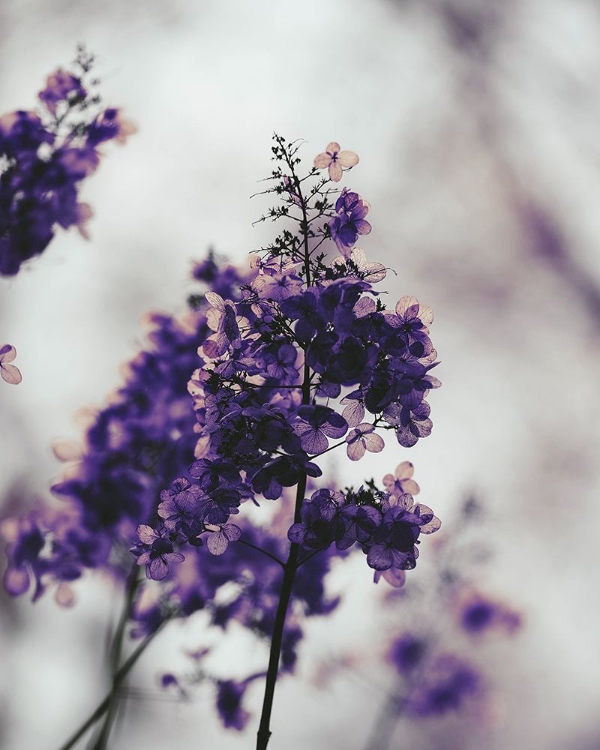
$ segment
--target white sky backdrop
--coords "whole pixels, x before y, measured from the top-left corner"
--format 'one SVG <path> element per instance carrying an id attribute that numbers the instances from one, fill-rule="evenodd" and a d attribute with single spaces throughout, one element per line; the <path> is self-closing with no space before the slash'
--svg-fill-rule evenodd
<path id="1" fill-rule="evenodd" d="M 445 386 L 431 397 L 434 434 L 410 451 L 394 449 L 349 468 L 340 455 L 337 465 L 344 477 L 381 476 L 406 458 L 414 462 L 423 498 L 450 527 L 458 503 L 470 489 L 478 493 L 494 521 L 485 536 L 496 556 L 484 584 L 524 611 L 528 627 L 518 640 L 489 655 L 499 703 L 497 729 L 460 738 L 459 748 L 550 750 L 596 748 L 600 742 L 597 714 L 600 666 L 598 581 L 599 379 L 600 286 L 599 233 L 600 10 L 592 0 L 516 0 L 499 4 L 482 0 L 246 2 L 73 2 L 57 0 L 5 0 L 0 7 L 0 112 L 31 107 L 48 73 L 71 60 L 78 41 L 97 54 L 104 101 L 124 108 L 141 130 L 123 149 L 108 144 L 105 159 L 82 193 L 95 209 L 89 244 L 74 233 L 60 233 L 43 257 L 13 280 L 0 280 L 0 341 L 15 344 L 24 383 L 0 389 L 0 485 L 43 495 L 59 470 L 48 446 L 54 438 L 78 436 L 71 416 L 83 405 L 98 405 L 118 383 L 118 367 L 142 342 L 138 320 L 149 309 L 182 310 L 191 259 L 201 257 L 209 245 L 237 262 L 271 237 L 269 225 L 250 226 L 266 204 L 249 198 L 269 171 L 271 132 L 308 141 L 301 153 L 308 163 L 332 139 L 359 153 L 362 161 L 345 182 L 371 202 L 372 234 L 361 243 L 369 256 L 399 271 L 385 282 L 393 298 L 412 293 L 436 311 L 433 339 L 442 361 L 438 374 Z M 82 584 L 78 608 L 60 612 L 54 602 L 4 601 L 1 687 L 5 750 L 45 750 L 59 745 L 103 692 L 97 683 L 109 594 L 102 585 Z M 382 694 L 343 678 L 327 696 L 294 679 L 277 687 L 272 748 L 362 748 Z M 132 709 L 126 716 L 113 750 L 149 742 L 154 746 L 179 746 L 251 748 L 255 724 L 243 735 L 221 734 L 207 704 L 182 705 L 152 700 L 141 727 Z M 364 648 L 375 638 L 362 597 L 370 595 L 369 575 L 362 559 L 350 574 L 339 574 L 354 590 L 336 631 Z M 136 684 L 150 681 L 194 634 L 166 636 L 140 667 Z M 559 250 L 543 252 L 525 221 L 534 211 L 552 223 Z M 330 629 L 315 624 L 303 647 L 307 662 L 335 645 Z M 425 728 L 405 730 L 413 747 L 443 747 Z"/>

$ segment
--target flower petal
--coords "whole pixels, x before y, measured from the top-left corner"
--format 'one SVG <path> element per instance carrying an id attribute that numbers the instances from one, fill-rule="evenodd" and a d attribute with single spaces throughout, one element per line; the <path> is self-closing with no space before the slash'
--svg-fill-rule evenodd
<path id="1" fill-rule="evenodd" d="M 342 177 L 343 171 L 342 167 L 337 160 L 332 160 L 329 166 L 329 175 L 330 179 L 334 182 L 339 182 Z"/>
<path id="2" fill-rule="evenodd" d="M 16 366 L 9 364 L 0 363 L 0 373 L 4 381 L 10 384 L 18 384 L 22 381 L 22 376 L 19 370 Z"/>
<path id="3" fill-rule="evenodd" d="M 349 150 L 345 150 L 338 153 L 337 159 L 341 166 L 345 168 L 349 168 L 354 166 L 359 163 L 359 158 L 357 154 Z"/>
<path id="4" fill-rule="evenodd" d="M 332 158 L 330 154 L 324 152 L 316 156 L 313 163 L 314 163 L 315 168 L 319 169 L 323 169 L 328 167 L 332 160 Z"/>

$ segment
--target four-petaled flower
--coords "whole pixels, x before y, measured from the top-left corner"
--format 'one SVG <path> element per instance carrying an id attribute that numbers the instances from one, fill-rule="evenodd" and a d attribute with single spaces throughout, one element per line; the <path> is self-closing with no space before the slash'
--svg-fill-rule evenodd
<path id="1" fill-rule="evenodd" d="M 139 565 L 146 565 L 146 577 L 157 581 L 164 579 L 168 573 L 168 563 L 181 562 L 185 559 L 182 554 L 174 551 L 173 544 L 166 538 L 162 537 L 148 525 L 140 524 L 137 528 L 137 534 L 142 544 L 132 549 Z"/>
<path id="2" fill-rule="evenodd" d="M 337 182 L 341 180 L 344 168 L 350 168 L 359 163 L 359 157 L 353 152 L 348 150 L 340 151 L 340 145 L 336 142 L 332 142 L 327 145 L 326 150 L 315 157 L 314 162 L 314 166 L 318 169 L 323 169 L 328 168 L 329 176 L 332 181 Z"/>
<path id="3" fill-rule="evenodd" d="M 408 461 L 404 461 L 397 466 L 395 472 L 395 476 L 389 473 L 383 477 L 383 483 L 387 491 L 394 496 L 399 497 L 404 494 L 417 495 L 420 491 L 420 487 L 412 478 L 414 471 L 414 467 L 412 463 Z"/>
<path id="4" fill-rule="evenodd" d="M 374 433 L 375 428 L 373 424 L 367 423 L 361 423 L 354 428 L 346 437 L 347 447 L 347 455 L 351 460 L 356 461 L 360 459 L 364 456 L 366 451 L 377 453 L 382 451 L 385 445 L 383 439 L 378 435 Z"/>
<path id="5" fill-rule="evenodd" d="M 14 365 L 8 364 L 16 358 L 16 350 L 14 346 L 7 344 L 0 347 L 0 375 L 4 381 L 10 384 L 18 384 L 22 381 L 22 376 L 18 368 Z"/>

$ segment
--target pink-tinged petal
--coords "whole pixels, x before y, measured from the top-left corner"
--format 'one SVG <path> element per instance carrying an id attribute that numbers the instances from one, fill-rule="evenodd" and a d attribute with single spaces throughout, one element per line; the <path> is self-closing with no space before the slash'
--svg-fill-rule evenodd
<path id="1" fill-rule="evenodd" d="M 209 308 L 206 313 L 206 317 L 207 323 L 210 329 L 214 331 L 218 331 L 224 316 L 224 312 L 216 309 L 217 308 Z"/>
<path id="2" fill-rule="evenodd" d="M 14 346 L 7 344 L 0 347 L 0 362 L 10 362 L 14 360 L 16 356 L 16 350 Z"/>
<path id="3" fill-rule="evenodd" d="M 337 159 L 341 166 L 345 168 L 350 168 L 354 166 L 359 163 L 359 158 L 357 154 L 349 150 L 345 150 L 338 153 Z"/>
<path id="4" fill-rule="evenodd" d="M 24 593 L 28 590 L 30 583 L 30 577 L 28 571 L 24 568 L 7 567 L 4 576 L 4 587 L 9 594 L 13 596 L 18 596 Z"/>
<path id="5" fill-rule="evenodd" d="M 75 441 L 65 440 L 58 440 L 52 443 L 51 448 L 54 455 L 57 459 L 64 462 L 78 460 L 83 458 L 83 450 L 81 445 Z"/>
<path id="6" fill-rule="evenodd" d="M 168 572 L 168 566 L 166 562 L 159 556 L 152 560 L 147 568 L 146 572 L 146 576 L 149 578 L 157 581 L 162 580 L 165 578 Z"/>
<path id="7" fill-rule="evenodd" d="M 365 446 L 362 440 L 359 438 L 354 440 L 354 442 L 348 442 L 347 450 L 347 454 L 350 460 L 355 461 L 360 460 L 364 456 L 366 451 Z"/>
<path id="8" fill-rule="evenodd" d="M 207 546 L 212 555 L 218 556 L 222 555 L 227 549 L 229 545 L 229 541 L 226 535 L 220 531 L 211 533 L 207 540 Z"/>
<path id="9" fill-rule="evenodd" d="M 377 453 L 382 451 L 385 446 L 384 440 L 380 436 L 376 434 L 371 434 L 373 435 L 368 435 L 362 438 L 366 445 L 366 449 L 370 452 Z"/>
<path id="10" fill-rule="evenodd" d="M 409 461 L 404 461 L 397 466 L 395 474 L 397 479 L 401 480 L 408 479 L 412 477 L 414 473 L 414 465 Z"/>
<path id="11" fill-rule="evenodd" d="M 340 147 L 339 143 L 335 142 L 330 142 L 327 146 L 326 148 L 326 152 L 332 156 L 337 155 L 340 151 Z"/>
<path id="12" fill-rule="evenodd" d="M 387 474 L 383 477 L 382 481 L 383 485 L 388 489 L 389 487 L 393 487 L 395 483 L 395 477 L 391 474 Z"/>
<path id="13" fill-rule="evenodd" d="M 223 313 L 225 310 L 225 303 L 222 297 L 215 292 L 209 291 L 205 293 L 205 298 L 213 308 L 215 308 Z"/>
<path id="14" fill-rule="evenodd" d="M 372 263 L 368 263 L 361 267 L 361 270 L 364 274 L 364 280 L 370 283 L 377 283 L 383 280 L 387 276 L 387 272 L 384 266 L 379 263 L 374 262 Z"/>
<path id="15" fill-rule="evenodd" d="M 323 152 L 318 155 L 314 160 L 314 166 L 318 169 L 323 169 L 328 167 L 332 160 L 332 158 L 330 154 Z"/>
<path id="16" fill-rule="evenodd" d="M 408 309 L 412 307 L 419 306 L 418 300 L 412 296 L 404 296 L 396 303 L 395 310 L 398 315 L 403 317 Z"/>
<path id="17" fill-rule="evenodd" d="M 365 235 L 370 233 L 372 229 L 370 223 L 363 219 L 360 219 L 355 222 L 356 230 L 359 235 Z"/>
<path id="18" fill-rule="evenodd" d="M 430 534 L 435 532 L 441 528 L 441 522 L 438 517 L 434 516 L 428 523 L 420 527 L 421 533 L 426 534 Z"/>
<path id="19" fill-rule="evenodd" d="M 344 409 L 342 415 L 350 427 L 354 427 L 360 423 L 364 417 L 365 413 L 365 408 L 362 402 L 355 400 L 350 400 Z M 341 403 L 345 403 L 343 399 Z"/>
<path id="20" fill-rule="evenodd" d="M 406 510 L 410 510 L 413 507 L 414 503 L 412 495 L 408 493 L 402 493 L 398 498 L 398 506 Z"/>
<path id="21" fill-rule="evenodd" d="M 334 182 L 338 182 L 341 180 L 343 173 L 342 167 L 337 160 L 333 160 L 329 165 L 329 175 L 330 179 Z"/>
<path id="22" fill-rule="evenodd" d="M 19 370 L 16 366 L 9 364 L 0 363 L 0 373 L 4 381 L 10 384 L 19 384 L 22 380 L 22 376 Z"/>
<path id="23" fill-rule="evenodd" d="M 59 606 L 69 608 L 73 606 L 75 602 L 75 594 L 73 588 L 68 584 L 62 581 L 57 588 L 55 595 L 55 600 Z"/>
<path id="24" fill-rule="evenodd" d="M 434 319 L 434 315 L 432 310 L 429 306 L 423 305 L 419 305 L 419 317 L 422 322 L 426 325 L 430 325 Z"/>
<path id="25" fill-rule="evenodd" d="M 148 525 L 144 524 L 139 524 L 136 530 L 140 541 L 144 544 L 152 544 L 158 537 L 154 529 Z"/>

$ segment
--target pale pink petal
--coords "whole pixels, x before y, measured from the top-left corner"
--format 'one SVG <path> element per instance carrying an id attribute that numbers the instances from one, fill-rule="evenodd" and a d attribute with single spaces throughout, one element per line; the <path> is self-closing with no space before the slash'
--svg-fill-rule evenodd
<path id="1" fill-rule="evenodd" d="M 331 154 L 326 153 L 320 153 L 314 160 L 314 166 L 318 169 L 323 169 L 328 167 L 332 160 Z"/>
<path id="2" fill-rule="evenodd" d="M 351 461 L 355 461 L 360 460 L 365 454 L 366 449 L 363 441 L 360 437 L 352 442 L 348 442 L 347 450 L 347 454 Z"/>
<path id="3" fill-rule="evenodd" d="M 4 381 L 10 384 L 18 384 L 22 381 L 22 376 L 18 368 L 14 365 L 1 363 L 0 366 L 0 373 Z"/>
<path id="4" fill-rule="evenodd" d="M 345 168 L 349 168 L 354 166 L 359 163 L 359 158 L 357 154 L 353 152 L 348 150 L 344 150 L 339 153 L 337 159 L 341 166 Z"/>
<path id="5" fill-rule="evenodd" d="M 376 434 L 366 435 L 361 439 L 365 442 L 366 448 L 369 452 L 377 453 L 382 451 L 385 446 L 384 440 L 380 436 Z"/>
<path id="6" fill-rule="evenodd" d="M 414 472 L 414 465 L 409 461 L 405 461 L 397 466 L 395 474 L 397 479 L 401 480 L 408 479 L 413 476 Z"/>
<path id="7" fill-rule="evenodd" d="M 75 595 L 72 587 L 65 582 L 61 582 L 58 587 L 55 594 L 55 600 L 59 606 L 67 608 L 73 606 L 75 602 Z"/>
<path id="8" fill-rule="evenodd" d="M 342 167 L 337 161 L 333 161 L 329 165 L 329 175 L 330 179 L 334 182 L 338 182 L 341 180 L 343 172 Z"/>
<path id="9" fill-rule="evenodd" d="M 415 297 L 411 296 L 403 296 L 396 304 L 395 310 L 398 315 L 403 316 L 410 307 L 417 306 L 419 305 L 418 301 Z"/>
<path id="10" fill-rule="evenodd" d="M 332 156 L 338 154 L 340 151 L 340 147 L 339 143 L 335 142 L 331 142 L 327 145 L 326 150 L 326 152 Z"/>
<path id="11" fill-rule="evenodd" d="M 218 294 L 211 291 L 205 292 L 205 297 L 211 306 L 222 312 L 226 311 L 225 310 L 225 303 L 222 297 Z"/>
<path id="12" fill-rule="evenodd" d="M 143 544 L 151 544 L 159 537 L 153 529 L 148 525 L 144 524 L 140 524 L 137 528 L 137 533 L 140 540 Z"/>

